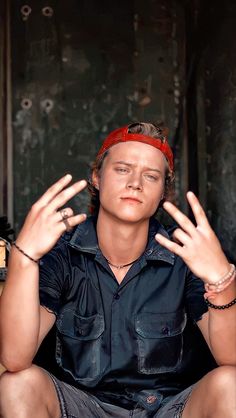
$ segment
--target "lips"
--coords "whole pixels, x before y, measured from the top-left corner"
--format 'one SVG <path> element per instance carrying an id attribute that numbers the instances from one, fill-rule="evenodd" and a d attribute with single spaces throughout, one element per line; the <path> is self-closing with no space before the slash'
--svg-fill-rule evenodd
<path id="1" fill-rule="evenodd" d="M 142 201 L 135 197 L 131 196 L 126 196 L 128 197 L 121 197 L 121 200 L 129 202 L 140 203 L 142 203 Z"/>

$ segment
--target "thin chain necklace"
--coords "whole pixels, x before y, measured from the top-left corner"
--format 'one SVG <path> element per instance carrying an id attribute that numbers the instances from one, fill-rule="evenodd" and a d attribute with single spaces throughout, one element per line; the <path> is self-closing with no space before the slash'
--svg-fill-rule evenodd
<path id="1" fill-rule="evenodd" d="M 112 263 L 107 259 L 106 260 L 110 266 L 111 266 L 119 270 L 132 265 L 133 264 L 140 258 L 138 256 L 138 258 L 129 263 L 121 265 L 116 265 Z"/>

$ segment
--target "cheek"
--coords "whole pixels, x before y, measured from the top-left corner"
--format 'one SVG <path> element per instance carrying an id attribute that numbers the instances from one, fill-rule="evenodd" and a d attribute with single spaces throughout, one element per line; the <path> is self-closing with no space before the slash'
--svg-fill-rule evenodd
<path id="1" fill-rule="evenodd" d="M 119 181 L 116 180 L 111 176 L 107 174 L 106 176 L 101 176 L 99 184 L 99 189 L 100 201 L 104 201 L 104 200 L 112 202 L 111 198 L 116 195 L 119 191 L 121 185 Z"/>
<path id="2" fill-rule="evenodd" d="M 111 194 L 115 194 L 117 192 L 123 187 L 124 187 L 125 179 L 125 175 L 124 177 L 115 175 L 113 171 L 107 169 L 102 172 L 100 178 L 99 185 L 100 191 L 101 193 L 101 191 L 105 193 L 110 192 Z"/>
<path id="3" fill-rule="evenodd" d="M 164 196 L 164 189 L 163 185 L 156 190 L 152 190 L 154 189 L 149 190 L 148 194 L 147 194 L 149 197 L 150 206 L 153 206 L 155 208 L 163 198 Z"/>

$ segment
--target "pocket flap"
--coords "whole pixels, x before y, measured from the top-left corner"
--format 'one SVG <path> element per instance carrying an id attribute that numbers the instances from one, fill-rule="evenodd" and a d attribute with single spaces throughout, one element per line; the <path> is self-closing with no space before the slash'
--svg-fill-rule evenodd
<path id="1" fill-rule="evenodd" d="M 97 314 L 87 317 L 76 315 L 72 310 L 68 310 L 61 313 L 58 319 L 56 324 L 59 332 L 67 336 L 81 340 L 90 340 L 97 339 L 104 331 L 105 326 L 104 322 L 104 318 L 102 314 Z"/>
<path id="2" fill-rule="evenodd" d="M 135 318 L 135 329 L 137 333 L 141 336 L 145 338 L 162 338 L 171 337 L 182 333 L 185 327 L 187 320 L 187 315 L 183 310 L 171 313 L 142 313 L 138 314 Z"/>

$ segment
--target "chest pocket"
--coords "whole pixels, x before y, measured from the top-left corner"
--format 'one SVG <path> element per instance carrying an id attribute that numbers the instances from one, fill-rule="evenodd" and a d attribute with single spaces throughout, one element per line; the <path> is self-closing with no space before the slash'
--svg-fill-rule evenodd
<path id="1" fill-rule="evenodd" d="M 179 311 L 172 313 L 142 313 L 136 316 L 135 321 L 135 328 L 137 340 L 138 364 L 138 369 L 140 373 L 147 374 L 152 374 L 172 372 L 176 369 L 182 360 L 183 348 L 183 331 L 187 322 L 185 311 Z"/>
<path id="2" fill-rule="evenodd" d="M 57 328 L 57 335 L 56 358 L 58 363 L 65 371 L 70 373 L 77 382 L 84 383 L 92 386 L 101 372 L 101 352 L 102 336 L 105 327 L 103 315 L 99 314 L 87 317 L 84 317 L 77 315 L 71 310 L 65 310 L 59 317 L 56 324 Z"/>

